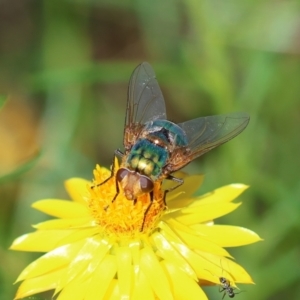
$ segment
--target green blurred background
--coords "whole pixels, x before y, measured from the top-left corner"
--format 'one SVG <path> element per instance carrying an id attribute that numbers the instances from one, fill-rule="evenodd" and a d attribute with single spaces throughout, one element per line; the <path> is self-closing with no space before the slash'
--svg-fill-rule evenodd
<path id="1" fill-rule="evenodd" d="M 23 268 L 40 254 L 15 252 L 7 250 L 14 238 L 32 230 L 31 225 L 46 219 L 44 215 L 29 208 L 33 201 L 45 198 L 67 198 L 62 181 L 73 176 L 92 179 L 92 171 L 96 162 L 109 167 L 115 149 L 122 146 L 122 138 L 128 82 L 132 71 L 141 61 L 148 61 L 153 66 L 164 94 L 169 118 L 173 121 L 180 122 L 201 116 L 246 110 L 252 117 L 247 129 L 234 140 L 196 160 L 185 169 L 191 173 L 205 173 L 205 181 L 198 193 L 203 193 L 229 183 L 242 182 L 252 187 L 239 198 L 243 201 L 243 207 L 216 222 L 247 227 L 257 232 L 265 241 L 250 246 L 229 250 L 252 275 L 256 285 L 239 285 L 243 293 L 235 296 L 239 299 L 300 299 L 300 186 L 299 181 L 300 125 L 300 1 L 224 0 L 149 1 L 135 0 L 112 1 L 94 0 L 11 1 L 5 0 L 0 2 L 0 99 L 9 98 L 0 111 L 0 300 L 12 299 L 18 285 L 11 285 Z M 211 299 L 221 299 L 217 286 L 206 289 Z M 51 299 L 48 294 L 33 299 Z"/>

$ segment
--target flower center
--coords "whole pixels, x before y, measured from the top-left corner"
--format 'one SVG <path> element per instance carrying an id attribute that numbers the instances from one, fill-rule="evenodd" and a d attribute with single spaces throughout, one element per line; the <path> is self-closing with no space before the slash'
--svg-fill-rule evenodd
<path id="1" fill-rule="evenodd" d="M 116 189 L 116 179 L 114 176 L 106 180 L 108 176 L 107 171 L 104 175 L 102 170 L 98 165 L 94 173 L 95 177 L 93 185 L 89 190 L 90 194 L 88 201 L 88 205 L 94 220 L 101 228 L 104 235 L 111 236 L 112 234 L 121 237 L 134 237 L 138 235 L 148 233 L 154 228 L 156 223 L 162 214 L 166 207 L 164 201 L 164 193 L 161 189 L 161 181 L 154 184 L 153 196 L 152 200 L 149 193 L 144 193 L 135 200 L 128 200 L 125 196 L 121 188 L 121 186 L 118 195 Z"/>

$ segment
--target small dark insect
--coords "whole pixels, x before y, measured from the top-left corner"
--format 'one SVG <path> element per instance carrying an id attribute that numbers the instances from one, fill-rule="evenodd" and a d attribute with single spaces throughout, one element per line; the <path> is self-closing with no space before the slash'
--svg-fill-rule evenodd
<path id="1" fill-rule="evenodd" d="M 238 293 L 234 292 L 235 288 L 231 287 L 230 281 L 224 277 L 219 277 L 219 279 L 221 286 L 219 289 L 219 292 L 224 292 L 222 299 L 224 299 L 224 298 L 226 294 L 230 297 L 228 298 L 234 298 L 235 295 L 240 293 L 240 292 Z"/>
<path id="2" fill-rule="evenodd" d="M 237 292 L 235 292 L 236 288 L 231 286 L 230 280 L 225 277 L 223 277 L 223 273 L 221 277 L 218 277 L 211 272 L 212 271 L 206 270 L 209 272 L 213 275 L 213 276 L 218 278 L 220 283 L 219 291 L 220 293 L 224 292 L 222 299 L 223 300 L 226 295 L 228 295 L 229 298 L 234 298 L 235 296 L 236 295 L 242 292 L 243 291 Z M 224 270 L 222 266 L 222 261 L 220 261 L 220 262 L 222 269 L 222 274 Z"/>

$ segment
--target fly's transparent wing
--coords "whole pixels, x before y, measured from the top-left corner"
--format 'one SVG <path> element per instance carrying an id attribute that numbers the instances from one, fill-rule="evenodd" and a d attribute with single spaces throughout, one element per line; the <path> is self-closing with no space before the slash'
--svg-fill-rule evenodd
<path id="1" fill-rule="evenodd" d="M 128 93 L 127 108 L 126 121 L 126 125 L 129 125 L 133 123 L 137 123 L 144 124 L 149 121 L 159 119 L 166 119 L 166 111 L 164 99 L 160 88 L 156 79 L 156 76 L 152 68 L 149 63 L 143 61 L 134 71 L 131 77 L 129 85 Z"/>
<path id="2" fill-rule="evenodd" d="M 128 149 L 133 145 L 143 128 L 145 123 L 152 120 L 161 119 L 166 119 L 166 111 L 164 99 L 160 88 L 156 79 L 156 76 L 152 68 L 149 63 L 143 61 L 133 72 L 130 81 L 128 91 L 127 108 L 124 133 L 124 146 Z"/>
<path id="3" fill-rule="evenodd" d="M 186 149 L 178 149 L 178 152 L 185 151 L 185 160 L 177 164 L 173 164 L 173 169 L 176 170 L 181 168 L 192 160 L 235 137 L 245 129 L 249 122 L 250 118 L 248 114 L 239 112 L 240 113 L 235 113 L 197 118 L 177 125 L 183 129 L 186 134 L 188 142 Z"/>

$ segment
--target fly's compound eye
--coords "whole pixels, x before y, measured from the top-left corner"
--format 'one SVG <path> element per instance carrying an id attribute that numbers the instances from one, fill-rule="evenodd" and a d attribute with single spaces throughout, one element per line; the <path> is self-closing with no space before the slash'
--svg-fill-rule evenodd
<path id="1" fill-rule="evenodd" d="M 129 171 L 129 170 L 124 168 L 120 168 L 117 172 L 116 174 L 116 178 L 118 182 L 120 182 L 128 175 Z"/>
<path id="2" fill-rule="evenodd" d="M 154 184 L 152 180 L 148 177 L 144 176 L 140 176 L 140 186 L 143 193 L 148 193 L 152 191 L 154 187 Z"/>

